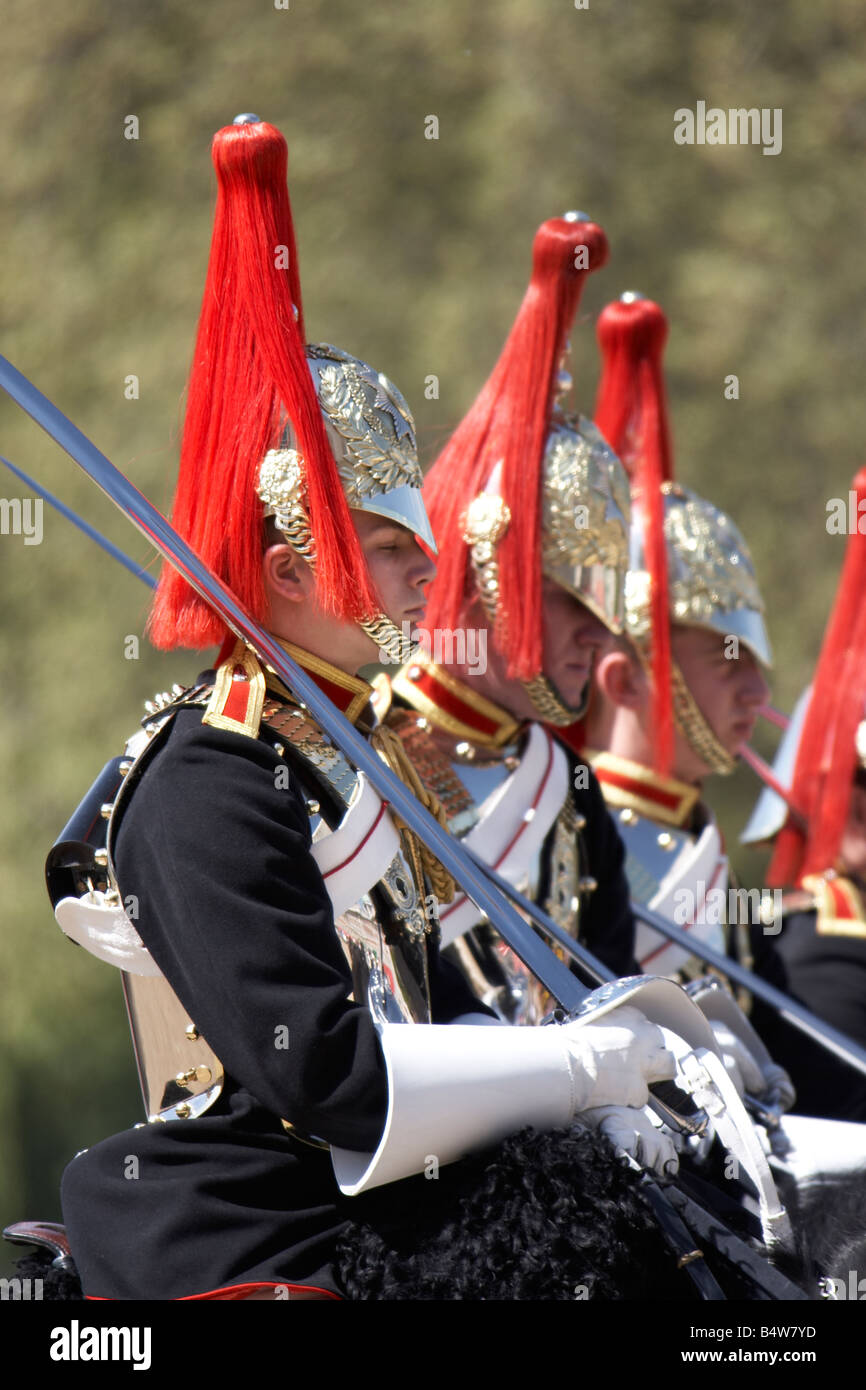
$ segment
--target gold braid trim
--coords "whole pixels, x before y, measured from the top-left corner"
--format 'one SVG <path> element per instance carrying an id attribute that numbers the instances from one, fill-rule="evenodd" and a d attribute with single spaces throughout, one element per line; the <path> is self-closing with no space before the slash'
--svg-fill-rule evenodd
<path id="1" fill-rule="evenodd" d="M 730 775 L 736 768 L 736 759 L 730 755 L 717 738 L 690 691 L 678 665 L 671 660 L 671 685 L 674 716 L 678 725 L 692 748 L 715 774 Z"/>
<path id="2" fill-rule="evenodd" d="M 436 796 L 425 787 L 409 758 L 398 735 L 389 728 L 379 725 L 373 731 L 370 737 L 371 746 L 396 776 L 405 784 L 445 831 L 449 828 L 443 806 Z M 444 904 L 450 903 L 455 896 L 456 886 L 452 876 L 429 849 L 392 809 L 392 815 L 397 828 L 407 841 L 411 854 L 420 864 L 438 901 Z"/>
<path id="3" fill-rule="evenodd" d="M 510 523 L 510 510 L 500 498 L 491 494 L 481 493 L 471 504 L 464 519 L 464 542 L 471 546 L 470 558 L 477 591 L 488 621 L 495 627 L 499 618 L 499 565 L 497 555 L 498 544 Z M 569 708 L 560 698 L 553 685 L 540 671 L 536 676 L 521 683 L 540 719 L 556 727 L 567 727 L 586 714 L 590 684 L 588 679 L 584 700 L 578 709 Z"/>
<path id="4" fill-rule="evenodd" d="M 696 754 L 706 763 L 713 773 L 720 775 L 729 775 L 735 771 L 738 761 L 729 754 L 717 738 L 690 691 L 680 668 L 671 656 L 670 668 L 672 705 L 675 724 Z M 652 676 L 649 634 L 632 637 L 633 644 L 651 684 Z"/>
<path id="5" fill-rule="evenodd" d="M 556 727 L 567 727 L 583 716 L 586 712 L 590 682 L 588 678 L 586 686 L 586 695 L 579 708 L 569 708 L 558 695 L 552 682 L 541 673 L 530 680 L 525 680 L 521 683 L 540 718 L 546 723 Z"/>

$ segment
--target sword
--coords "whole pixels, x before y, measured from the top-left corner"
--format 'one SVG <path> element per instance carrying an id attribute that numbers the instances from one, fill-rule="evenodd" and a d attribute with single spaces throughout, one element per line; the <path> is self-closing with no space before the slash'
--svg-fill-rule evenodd
<path id="1" fill-rule="evenodd" d="M 29 488 L 56 510 L 135 576 L 151 588 L 156 588 L 156 580 L 145 570 L 70 508 L 5 457 L 0 456 L 0 461 Z"/>
<path id="2" fill-rule="evenodd" d="M 715 950 L 704 942 L 696 939 L 663 916 L 633 899 L 631 905 L 634 915 L 654 930 L 746 989 L 778 1012 L 785 1020 L 862 1074 L 866 1075 L 866 1050 L 855 1041 L 812 1013 L 808 1009 L 737 962 Z M 550 940 L 573 960 L 598 984 L 615 979 L 613 973 L 583 945 L 577 942 L 546 913 L 469 850 L 475 863 L 487 876 Z"/>

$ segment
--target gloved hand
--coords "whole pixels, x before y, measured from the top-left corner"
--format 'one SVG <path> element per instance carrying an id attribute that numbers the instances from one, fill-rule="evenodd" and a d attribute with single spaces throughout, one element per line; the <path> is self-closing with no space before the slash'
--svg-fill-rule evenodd
<path id="1" fill-rule="evenodd" d="M 560 1033 L 566 1045 L 570 1061 L 574 1091 L 574 1112 L 607 1105 L 642 1108 L 648 1100 L 648 1083 L 673 1078 L 676 1072 L 676 1058 L 666 1047 L 661 1030 L 633 1006 L 623 1005 L 612 1010 L 596 1023 L 581 1024 L 571 1022 L 560 1025 Z"/>
<path id="2" fill-rule="evenodd" d="M 658 1176 L 674 1176 L 678 1170 L 678 1156 L 673 1142 L 667 1131 L 655 1125 L 646 1111 L 623 1106 L 609 1105 L 586 1110 L 575 1118 L 604 1134 L 616 1149 L 623 1150 L 644 1167 L 653 1169 Z"/>
<path id="3" fill-rule="evenodd" d="M 792 1108 L 796 1100 L 796 1092 L 792 1081 L 786 1070 L 780 1065 L 774 1062 L 763 1069 L 763 1074 L 767 1091 L 776 1094 L 782 1113 L 787 1112 Z"/>
<path id="4" fill-rule="evenodd" d="M 762 1098 L 768 1090 L 777 1092 L 782 1111 L 789 1110 L 796 1097 L 794 1087 L 785 1069 L 773 1062 L 763 1069 L 745 1043 L 724 1023 L 718 1020 L 710 1020 L 712 1030 L 722 1055 L 725 1066 L 741 1097 L 747 1092 L 757 1098 Z"/>

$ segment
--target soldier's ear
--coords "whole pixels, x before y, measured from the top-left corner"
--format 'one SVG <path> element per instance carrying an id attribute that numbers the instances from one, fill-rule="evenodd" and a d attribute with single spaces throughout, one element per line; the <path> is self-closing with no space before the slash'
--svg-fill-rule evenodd
<path id="1" fill-rule="evenodd" d="M 622 650 L 615 649 L 601 656 L 596 665 L 595 682 L 602 695 L 612 704 L 636 711 L 644 706 L 647 696 L 647 683 L 640 664 Z"/>
<path id="2" fill-rule="evenodd" d="M 313 573 L 308 563 L 289 545 L 283 542 L 269 546 L 263 557 L 263 575 L 269 599 L 276 595 L 291 602 L 307 602 L 315 586 Z"/>

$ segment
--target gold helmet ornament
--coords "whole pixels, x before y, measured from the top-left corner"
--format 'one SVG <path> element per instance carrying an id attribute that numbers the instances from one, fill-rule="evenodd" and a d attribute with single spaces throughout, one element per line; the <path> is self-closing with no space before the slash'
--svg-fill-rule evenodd
<path id="1" fill-rule="evenodd" d="M 423 478 L 418 461 L 414 421 L 406 401 L 393 383 L 366 363 L 331 345 L 306 345 L 305 354 L 344 495 L 350 509 L 378 514 L 411 530 L 434 554 L 436 547 L 421 493 Z M 295 431 L 288 425 L 278 448 L 267 451 L 259 472 L 258 492 L 266 511 L 289 542 L 312 566 L 316 564 L 316 546 L 307 509 L 304 460 L 297 448 Z M 403 662 L 412 654 L 403 635 L 385 615 L 359 621 L 362 628 L 393 661 Z"/>

